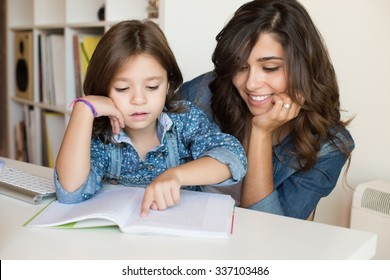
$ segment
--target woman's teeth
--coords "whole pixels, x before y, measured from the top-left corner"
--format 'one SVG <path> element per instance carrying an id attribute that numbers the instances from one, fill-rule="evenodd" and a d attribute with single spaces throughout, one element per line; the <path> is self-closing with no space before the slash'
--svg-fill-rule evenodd
<path id="1" fill-rule="evenodd" d="M 255 101 L 262 101 L 270 97 L 272 95 L 270 94 L 268 95 L 263 95 L 259 96 L 249 95 L 250 98 Z"/>

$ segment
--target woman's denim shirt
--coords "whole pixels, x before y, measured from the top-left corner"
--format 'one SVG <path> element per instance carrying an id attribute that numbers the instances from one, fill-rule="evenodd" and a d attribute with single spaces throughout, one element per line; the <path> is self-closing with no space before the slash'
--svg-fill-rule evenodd
<path id="1" fill-rule="evenodd" d="M 265 198 L 248 208 L 252 209 L 282 215 L 303 219 L 307 219 L 318 203 L 321 198 L 327 196 L 334 188 L 338 180 L 341 171 L 347 159 L 346 155 L 339 150 L 338 146 L 343 143 L 347 143 L 351 152 L 356 147 L 350 134 L 345 128 L 341 128 L 340 132 L 335 135 L 339 138 L 333 143 L 329 141 L 322 143 L 316 164 L 308 171 L 303 173 L 299 171 L 297 159 L 292 153 L 293 149 L 293 143 L 291 137 L 287 136 L 281 143 L 273 147 L 273 157 L 272 155 L 273 167 L 274 191 Z M 213 122 L 213 115 L 210 105 L 211 93 L 208 85 L 214 77 L 213 72 L 209 72 L 195 78 L 192 80 L 183 84 L 180 90 L 181 97 L 193 102 L 197 105 L 207 114 L 209 119 Z"/>
<path id="2" fill-rule="evenodd" d="M 102 188 L 104 180 L 129 186 L 146 187 L 160 174 L 169 168 L 206 156 L 211 157 L 229 166 L 232 177 L 216 185 L 219 186 L 227 186 L 239 182 L 246 174 L 247 162 L 244 149 L 238 140 L 232 136 L 221 132 L 217 125 L 208 121 L 207 116 L 195 106 L 185 101 L 186 111 L 182 113 L 162 113 L 158 120 L 157 132 L 161 145 L 147 153 L 144 161 L 140 158 L 129 137 L 123 131 L 113 137 L 117 144 L 105 144 L 94 136 L 91 142 L 91 166 L 89 174 L 82 186 L 74 192 L 67 192 L 60 184 L 56 170 L 54 176 L 56 191 L 59 202 L 64 203 L 78 203 L 91 197 Z M 188 186 L 187 189 L 200 190 L 199 186 Z"/>

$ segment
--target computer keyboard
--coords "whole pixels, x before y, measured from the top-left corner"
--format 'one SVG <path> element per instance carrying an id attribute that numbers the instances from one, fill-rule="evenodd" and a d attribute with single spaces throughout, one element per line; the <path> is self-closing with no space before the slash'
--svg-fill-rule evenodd
<path id="1" fill-rule="evenodd" d="M 14 168 L 4 167 L 0 169 L 0 193 L 34 204 L 38 204 L 42 202 L 43 198 L 48 197 L 55 197 L 55 190 L 53 180 L 51 180 L 41 177 Z"/>

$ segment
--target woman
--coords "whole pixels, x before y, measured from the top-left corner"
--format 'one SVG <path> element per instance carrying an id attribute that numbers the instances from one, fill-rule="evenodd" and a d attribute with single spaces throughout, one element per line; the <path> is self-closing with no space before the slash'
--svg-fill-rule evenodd
<path id="1" fill-rule="evenodd" d="M 217 45 L 213 54 L 214 71 L 198 77 L 182 86 L 181 93 L 183 97 L 196 103 L 221 127 L 222 131 L 238 138 L 245 148 L 248 160 L 248 171 L 242 182 L 240 199 L 242 207 L 303 219 L 309 218 L 314 211 L 320 199 L 326 196 L 334 189 L 342 169 L 354 148 L 354 142 L 346 127 L 349 122 L 341 120 L 339 93 L 335 72 L 325 45 L 320 34 L 304 7 L 298 1 L 276 0 L 255 0 L 242 5 L 223 29 L 217 36 Z"/>

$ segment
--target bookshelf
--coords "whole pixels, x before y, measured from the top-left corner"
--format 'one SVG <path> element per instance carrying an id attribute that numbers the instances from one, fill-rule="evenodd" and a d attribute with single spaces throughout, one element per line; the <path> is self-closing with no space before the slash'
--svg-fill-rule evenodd
<path id="1" fill-rule="evenodd" d="M 142 19 L 148 17 L 148 0 L 7 0 L 7 60 L 8 86 L 7 90 L 8 114 L 8 153 L 10 158 L 17 159 L 45 166 L 52 166 L 55 159 L 59 141 L 62 137 L 70 116 L 70 110 L 68 106 L 78 94 L 76 86 L 78 82 L 75 72 L 75 65 L 73 40 L 75 35 L 81 37 L 82 34 L 101 35 L 117 22 L 128 19 Z M 53 63 L 47 62 L 48 57 L 53 58 Z M 104 19 L 102 15 L 102 7 L 104 7 Z M 48 78 L 53 75 L 54 79 Z"/>

